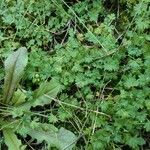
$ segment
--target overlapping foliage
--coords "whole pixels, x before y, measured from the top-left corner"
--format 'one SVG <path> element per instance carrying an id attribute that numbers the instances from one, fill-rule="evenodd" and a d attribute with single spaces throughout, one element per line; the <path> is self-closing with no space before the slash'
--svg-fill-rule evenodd
<path id="1" fill-rule="evenodd" d="M 150 109 L 150 101 L 149 89 L 150 79 L 149 75 L 150 69 L 150 35 L 149 31 L 150 25 L 150 15 L 149 0 L 92 0 L 75 1 L 59 0 L 46 0 L 42 1 L 28 0 L 10 1 L 12 0 L 2 1 L 0 3 L 0 40 L 1 46 L 0 50 L 1 64 L 0 72 L 1 90 L 3 87 L 4 71 L 3 62 L 9 56 L 11 52 L 23 46 L 27 47 L 28 53 L 28 64 L 18 90 L 14 92 L 17 98 L 19 95 L 29 101 L 32 99 L 39 99 L 32 102 L 32 108 L 25 106 L 30 110 L 27 115 L 23 115 L 22 109 L 7 107 L 12 116 L 12 121 L 19 117 L 19 123 L 17 128 L 14 123 L 10 124 L 8 120 L 2 120 L 1 125 L 4 129 L 3 133 L 7 140 L 6 143 L 9 147 L 10 141 L 8 135 L 12 135 L 13 139 L 18 139 L 8 128 L 6 131 L 5 127 L 13 129 L 17 135 L 20 140 L 16 140 L 19 146 L 21 140 L 24 145 L 28 144 L 27 148 L 31 150 L 31 147 L 45 149 L 52 143 L 48 133 L 55 133 L 59 134 L 59 131 L 67 132 L 69 137 L 62 136 L 62 138 L 56 140 L 54 146 L 59 145 L 57 148 L 62 150 L 66 145 L 62 146 L 59 142 L 65 144 L 66 139 L 75 134 L 77 138 L 74 143 L 66 147 L 72 149 L 101 150 L 142 149 L 150 149 L 149 139 L 150 123 L 149 117 Z M 46 89 L 51 90 L 51 86 L 55 85 L 57 80 L 61 85 L 61 89 L 56 98 L 47 103 L 47 94 L 39 98 L 39 94 L 47 93 Z M 53 78 L 53 83 L 45 85 L 45 81 L 49 82 Z M 36 142 L 34 137 L 39 137 Z M 33 92 L 39 87 L 39 91 Z M 2 116 L 6 113 L 2 111 Z M 4 145 L 2 137 L 2 145 Z M 35 146 L 35 141 L 38 146 Z"/>

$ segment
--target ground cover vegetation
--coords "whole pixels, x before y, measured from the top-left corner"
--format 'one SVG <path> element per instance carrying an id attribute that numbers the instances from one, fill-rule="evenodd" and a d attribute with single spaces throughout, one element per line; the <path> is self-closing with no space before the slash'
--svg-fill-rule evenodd
<path id="1" fill-rule="evenodd" d="M 0 145 L 1 149 L 16 150 L 99 150 L 146 150 L 150 149 L 150 64 L 150 0 L 53 0 L 0 0 L 0 96 Z"/>

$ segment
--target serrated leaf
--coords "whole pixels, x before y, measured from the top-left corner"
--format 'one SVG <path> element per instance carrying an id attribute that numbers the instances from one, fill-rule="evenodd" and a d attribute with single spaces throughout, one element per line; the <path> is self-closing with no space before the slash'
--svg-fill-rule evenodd
<path id="1" fill-rule="evenodd" d="M 149 121 L 145 123 L 144 127 L 148 133 L 150 130 L 150 121 Z"/>
<path id="2" fill-rule="evenodd" d="M 126 142 L 130 147 L 135 148 L 136 148 L 140 145 L 144 145 L 145 143 L 144 139 L 140 137 L 135 137 L 137 136 L 131 137 L 129 135 Z"/>
<path id="3" fill-rule="evenodd" d="M 139 84 L 138 79 L 137 81 L 135 77 L 130 77 L 126 79 L 124 83 L 125 87 L 129 88 L 138 86 Z"/>
<path id="4" fill-rule="evenodd" d="M 10 55 L 9 56 L 5 61 L 4 63 L 5 69 L 5 78 L 3 94 L 3 103 L 9 103 L 18 84 L 20 80 L 24 70 L 27 64 L 28 58 L 27 49 L 24 47 L 19 48 L 16 52 L 14 52 Z"/>
<path id="5" fill-rule="evenodd" d="M 17 106 L 23 103 L 24 102 L 25 102 L 26 95 L 19 89 L 14 93 L 12 100 L 13 101 L 11 101 L 14 106 Z"/>
<path id="6" fill-rule="evenodd" d="M 7 129 L 9 128 L 5 129 L 4 128 L 3 133 L 5 141 L 5 143 L 8 147 L 8 150 L 25 150 L 25 147 L 27 146 L 22 145 L 21 141 L 20 141 L 12 130 L 13 129 Z"/>
<path id="7" fill-rule="evenodd" d="M 42 141 L 46 141 L 48 145 L 48 147 L 55 147 L 59 149 L 60 150 L 72 150 L 72 149 L 75 145 L 77 138 L 72 132 L 63 128 L 59 128 L 61 129 L 57 132 L 48 132 L 37 130 L 29 130 L 27 134 L 29 134 L 33 139 L 37 139 L 37 141 L 41 143 Z"/>

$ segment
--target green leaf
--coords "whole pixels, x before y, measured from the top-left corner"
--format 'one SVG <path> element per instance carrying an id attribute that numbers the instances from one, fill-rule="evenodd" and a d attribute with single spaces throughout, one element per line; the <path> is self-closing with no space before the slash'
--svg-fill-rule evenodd
<path id="1" fill-rule="evenodd" d="M 125 87 L 129 88 L 133 87 L 137 87 L 139 84 L 138 80 L 134 77 L 131 76 L 127 78 L 124 83 Z"/>
<path id="2" fill-rule="evenodd" d="M 69 131 L 64 128 L 60 128 L 60 129 L 57 136 L 58 137 L 59 147 L 61 150 L 71 150 L 75 145 L 77 139 L 75 135 L 70 131 Z"/>
<path id="3" fill-rule="evenodd" d="M 136 148 L 140 145 L 144 145 L 145 143 L 144 139 L 140 137 L 135 137 L 137 136 L 132 137 L 128 136 L 127 139 L 126 143 L 131 147 L 134 148 Z"/>
<path id="4" fill-rule="evenodd" d="M 5 80 L 4 84 L 3 99 L 3 103 L 9 103 L 18 84 L 20 80 L 23 73 L 25 67 L 26 67 L 28 59 L 27 49 L 24 47 L 19 48 L 16 52 L 14 52 L 10 55 L 9 56 L 5 61 L 4 63 L 5 69 Z"/>
<path id="5" fill-rule="evenodd" d="M 75 145 L 77 138 L 72 132 L 63 128 L 60 128 L 58 132 L 48 132 L 37 130 L 29 130 L 27 134 L 29 134 L 32 138 L 37 139 L 37 141 L 41 143 L 42 141 L 46 141 L 49 147 L 56 147 L 61 150 L 72 150 L 72 149 Z"/>
<path id="6" fill-rule="evenodd" d="M 14 93 L 12 100 L 12 105 L 13 103 L 16 107 L 17 106 L 23 103 L 24 102 L 25 102 L 26 95 L 19 89 Z"/>
<path id="7" fill-rule="evenodd" d="M 27 146 L 22 145 L 21 141 L 20 141 L 12 130 L 13 129 L 7 129 L 9 128 L 5 129 L 4 128 L 3 133 L 5 141 L 5 143 L 8 147 L 8 150 L 25 150 L 25 147 Z"/>
<path id="8" fill-rule="evenodd" d="M 144 127 L 148 133 L 150 130 L 150 121 L 149 121 L 145 123 Z"/>
<path id="9" fill-rule="evenodd" d="M 33 98 L 29 100 L 30 101 L 24 103 L 24 104 L 17 107 L 17 111 L 20 112 L 21 115 L 23 112 L 23 111 L 27 111 L 32 107 L 40 106 L 44 106 L 46 104 L 52 103 L 50 102 L 54 99 L 52 98 L 55 98 L 58 93 L 60 89 L 60 84 L 55 80 L 51 80 L 51 81 L 47 83 L 47 82 L 40 85 L 40 87 L 34 92 L 33 97 Z"/>
<path id="10" fill-rule="evenodd" d="M 33 103 L 32 104 L 33 108 L 34 107 L 39 105 L 42 106 L 46 104 L 48 104 L 53 100 L 51 99 L 55 98 L 60 89 L 60 87 L 59 83 L 55 80 L 52 80 L 48 83 L 44 83 L 40 85 L 39 89 L 36 90 L 33 97 L 34 99 Z"/>

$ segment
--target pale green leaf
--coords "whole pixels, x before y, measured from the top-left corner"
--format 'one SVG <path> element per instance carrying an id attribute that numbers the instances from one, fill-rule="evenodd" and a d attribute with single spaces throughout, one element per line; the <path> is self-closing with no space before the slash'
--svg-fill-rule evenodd
<path id="1" fill-rule="evenodd" d="M 43 106 L 43 105 L 51 103 L 52 99 L 55 98 L 58 93 L 60 89 L 60 86 L 58 82 L 54 80 L 49 81 L 51 82 L 41 84 L 39 88 L 39 89 L 36 90 L 34 96 L 33 95 L 34 100 L 32 104 L 33 107 L 38 106 L 38 105 Z"/>
<path id="2" fill-rule="evenodd" d="M 25 68 L 27 64 L 28 58 L 27 49 L 24 47 L 19 48 L 16 52 L 14 52 L 10 55 L 9 56 L 5 61 L 4 63 L 5 69 L 5 80 L 4 84 L 3 99 L 3 103 L 9 103 L 18 84 L 21 78 Z"/>
<path id="3" fill-rule="evenodd" d="M 19 88 L 14 94 L 11 102 L 12 102 L 13 105 L 17 106 L 23 103 L 24 101 L 25 103 L 26 94 L 25 96 L 25 92 L 24 94 Z"/>
<path id="4" fill-rule="evenodd" d="M 58 138 L 59 146 L 60 150 L 72 150 L 72 149 L 75 145 L 77 138 L 71 131 L 67 130 L 64 128 L 60 128 L 59 132 L 58 133 Z"/>
<path id="5" fill-rule="evenodd" d="M 46 141 L 49 147 L 56 147 L 60 150 L 73 150 L 71 149 L 75 146 L 77 138 L 72 132 L 63 128 L 60 128 L 58 132 L 49 132 L 37 130 L 29 130 L 28 133 L 33 139 L 37 139 L 37 141 L 41 143 L 42 141 Z"/>
<path id="6" fill-rule="evenodd" d="M 5 129 L 4 128 L 3 132 L 5 143 L 8 147 L 8 150 L 25 150 L 25 147 L 27 146 L 22 145 L 21 141 L 20 141 L 12 130 L 13 129 L 7 129 L 9 128 Z"/>
<path id="7" fill-rule="evenodd" d="M 21 112 L 24 111 L 28 111 L 31 107 L 42 106 L 46 104 L 52 103 L 51 102 L 57 95 L 60 89 L 60 85 L 57 81 L 53 80 L 49 81 L 51 82 L 46 82 L 42 84 L 41 85 L 38 89 L 34 92 L 33 99 L 31 99 L 27 102 L 25 102 L 22 106 L 21 104 L 18 108 L 17 106 L 17 110 Z"/>

